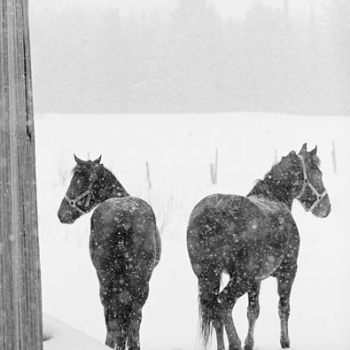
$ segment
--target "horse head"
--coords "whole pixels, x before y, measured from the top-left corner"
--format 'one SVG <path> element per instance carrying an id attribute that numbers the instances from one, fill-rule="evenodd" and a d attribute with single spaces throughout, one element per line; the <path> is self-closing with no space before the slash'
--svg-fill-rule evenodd
<path id="1" fill-rule="evenodd" d="M 92 210 L 99 202 L 98 194 L 97 190 L 100 186 L 99 182 L 103 173 L 104 169 L 103 165 L 101 163 L 101 156 L 97 159 L 93 161 L 83 161 L 74 155 L 76 163 L 71 181 L 65 196 L 62 201 L 58 213 L 59 220 L 63 223 L 72 223 L 82 215 Z"/>
<path id="2" fill-rule="evenodd" d="M 331 210 L 330 200 L 322 180 L 322 173 L 320 169 L 320 161 L 317 155 L 317 146 L 310 152 L 307 151 L 307 145 L 305 142 L 298 154 L 300 161 L 303 174 L 302 186 L 300 191 L 296 198 L 303 206 L 306 211 L 312 212 L 315 216 L 323 218 L 328 216 Z"/>

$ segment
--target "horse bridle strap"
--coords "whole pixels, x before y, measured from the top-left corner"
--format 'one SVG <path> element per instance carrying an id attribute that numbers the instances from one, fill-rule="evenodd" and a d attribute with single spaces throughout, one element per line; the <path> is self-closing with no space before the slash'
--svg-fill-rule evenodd
<path id="1" fill-rule="evenodd" d="M 91 199 L 95 198 L 94 197 L 93 190 L 92 192 L 93 183 L 92 181 L 87 190 L 80 195 L 74 199 L 69 198 L 67 194 L 65 197 L 65 199 L 71 207 L 75 209 L 81 213 L 79 214 L 83 214 L 87 213 L 83 210 L 77 205 L 78 203 L 79 202 L 86 197 L 87 197 L 86 201 L 84 205 L 85 208 L 88 208 L 90 204 Z"/>
<path id="2" fill-rule="evenodd" d="M 327 191 L 325 190 L 321 193 L 319 193 L 319 192 L 310 181 L 308 178 L 307 173 L 305 161 L 301 155 L 297 154 L 297 155 L 301 161 L 303 172 L 303 178 L 304 176 L 302 187 L 300 192 L 296 199 L 300 199 L 304 193 L 307 187 L 309 187 L 316 197 L 315 201 L 310 208 L 308 208 L 302 203 L 303 206 L 306 211 L 312 211 L 323 199 L 327 194 Z"/>

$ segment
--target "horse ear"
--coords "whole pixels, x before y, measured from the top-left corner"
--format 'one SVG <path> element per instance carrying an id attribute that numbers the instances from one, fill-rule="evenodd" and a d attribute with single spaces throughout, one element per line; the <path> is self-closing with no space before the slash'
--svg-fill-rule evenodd
<path id="1" fill-rule="evenodd" d="M 303 154 L 307 152 L 307 143 L 304 143 L 300 151 L 299 150 L 299 154 Z"/>
<path id="2" fill-rule="evenodd" d="M 316 156 L 317 152 L 317 144 L 315 147 L 310 153 L 311 156 Z"/>
<path id="3" fill-rule="evenodd" d="M 99 164 L 100 164 L 102 156 L 101 154 L 100 157 L 93 161 L 94 163 Z"/>
<path id="4" fill-rule="evenodd" d="M 84 161 L 80 159 L 74 154 L 74 158 L 78 166 L 82 166 L 84 163 Z"/>

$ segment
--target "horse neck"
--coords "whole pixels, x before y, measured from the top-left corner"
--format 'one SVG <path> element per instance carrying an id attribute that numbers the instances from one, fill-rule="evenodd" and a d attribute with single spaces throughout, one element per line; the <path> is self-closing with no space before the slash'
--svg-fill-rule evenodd
<path id="1" fill-rule="evenodd" d="M 296 172 L 292 169 L 288 169 L 288 176 L 286 177 L 276 176 L 277 171 L 278 164 L 266 175 L 264 179 L 257 182 L 257 183 L 248 195 L 249 196 L 256 196 L 265 198 L 274 201 L 280 202 L 286 205 L 290 210 L 292 207 L 292 203 L 296 196 L 294 183 L 295 183 Z"/>
<path id="2" fill-rule="evenodd" d="M 120 198 L 129 196 L 129 194 L 119 181 L 116 178 L 109 170 L 105 169 L 103 176 L 104 181 L 106 185 L 102 188 L 101 188 L 99 193 L 101 198 L 101 202 L 111 198 Z"/>
<path id="3" fill-rule="evenodd" d="M 111 193 L 109 198 L 118 198 L 130 196 L 128 192 L 126 190 L 117 179 L 114 185 L 113 185 Z"/>

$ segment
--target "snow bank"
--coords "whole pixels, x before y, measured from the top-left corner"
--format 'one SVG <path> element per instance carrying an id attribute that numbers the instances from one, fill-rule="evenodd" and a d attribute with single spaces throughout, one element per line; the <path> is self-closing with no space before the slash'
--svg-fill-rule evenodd
<path id="1" fill-rule="evenodd" d="M 69 326 L 55 318 L 49 315 L 45 314 L 44 317 L 44 337 L 50 339 L 44 342 L 44 350 L 105 350 L 110 349 L 91 337 L 78 330 L 75 329 Z"/>

